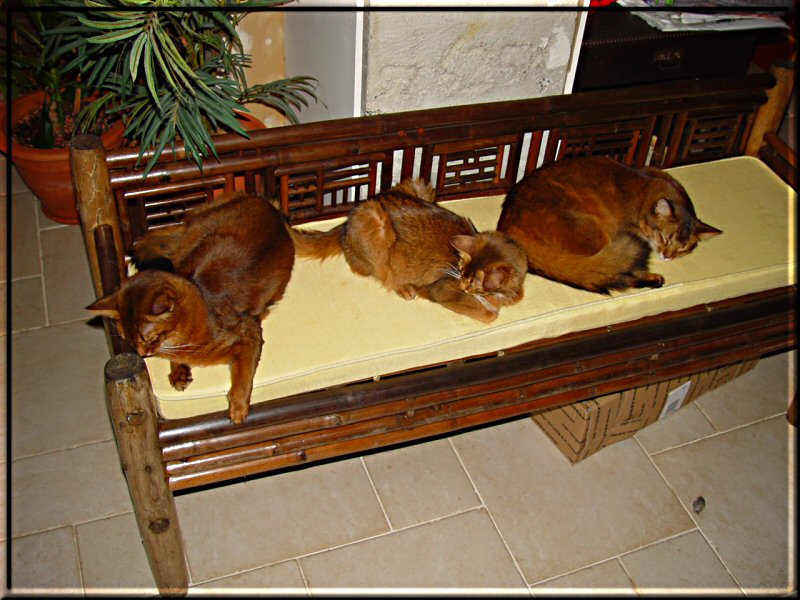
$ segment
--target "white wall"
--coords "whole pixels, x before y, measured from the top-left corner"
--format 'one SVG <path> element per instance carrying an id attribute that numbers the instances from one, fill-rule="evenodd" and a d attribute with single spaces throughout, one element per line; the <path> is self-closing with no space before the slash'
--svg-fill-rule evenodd
<path id="1" fill-rule="evenodd" d="M 313 102 L 299 114 L 301 122 L 308 122 L 354 116 L 359 115 L 354 91 L 357 87 L 357 46 L 360 39 L 359 22 L 361 18 L 359 11 L 328 11 L 286 10 L 284 14 L 286 65 L 287 75 L 311 75 L 319 80 L 318 95 L 325 104 Z M 355 6 L 355 0 L 336 4 Z"/>
<path id="2" fill-rule="evenodd" d="M 299 0 L 286 6 L 284 13 L 286 68 L 287 75 L 312 75 L 319 79 L 319 95 L 326 105 L 314 104 L 300 113 L 300 120 L 304 122 L 370 114 L 560 94 L 570 91 L 586 13 L 573 8 L 587 5 L 589 0 L 495 0 L 494 6 L 528 6 L 520 10 L 369 10 L 370 6 L 400 6 L 393 0 Z M 352 10 L 320 11 L 308 10 L 319 6 L 356 7 Z M 530 6 L 548 6 L 552 10 L 538 10 Z"/>

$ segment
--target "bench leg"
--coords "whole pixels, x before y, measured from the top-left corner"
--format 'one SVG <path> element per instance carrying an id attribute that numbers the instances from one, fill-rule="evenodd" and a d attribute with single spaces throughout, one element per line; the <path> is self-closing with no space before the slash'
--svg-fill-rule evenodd
<path id="1" fill-rule="evenodd" d="M 151 384 L 143 359 L 134 353 L 122 353 L 110 359 L 105 366 L 105 377 L 108 408 L 123 469 L 129 490 L 140 534 L 155 581 L 162 595 L 185 595 L 188 590 L 188 572 L 173 494 L 169 488 L 158 442 L 157 422 Z"/>

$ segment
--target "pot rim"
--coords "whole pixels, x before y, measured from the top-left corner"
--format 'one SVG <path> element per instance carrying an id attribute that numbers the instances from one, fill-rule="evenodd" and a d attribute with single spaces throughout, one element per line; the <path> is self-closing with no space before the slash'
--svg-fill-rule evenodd
<path id="1" fill-rule="evenodd" d="M 12 140 L 6 128 L 7 122 L 12 128 L 15 124 L 35 110 L 36 106 L 26 110 L 14 109 L 14 105 L 25 105 L 29 102 L 33 103 L 33 98 L 45 95 L 43 90 L 34 90 L 11 101 L 12 110 L 10 124 L 7 118 L 8 103 L 0 103 L 0 114 L 2 118 L 0 122 L 0 151 L 7 154 L 11 148 L 12 163 L 14 157 L 22 157 L 27 160 L 36 161 L 48 161 L 68 158 L 70 148 L 49 148 L 45 149 L 28 146 Z M 119 119 L 114 121 L 110 128 L 100 136 L 107 148 L 112 147 L 113 142 L 123 137 L 125 128 L 123 121 Z"/>

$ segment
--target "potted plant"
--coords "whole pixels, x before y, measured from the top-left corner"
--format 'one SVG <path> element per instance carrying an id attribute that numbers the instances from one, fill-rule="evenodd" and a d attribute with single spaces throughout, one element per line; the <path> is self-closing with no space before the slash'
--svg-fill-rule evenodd
<path id="1" fill-rule="evenodd" d="M 30 11 L 11 13 L 9 23 L 9 14 L 4 11 L 0 16 L 7 38 L 0 51 L 0 71 L 10 64 L 11 71 L 0 73 L 2 99 L 11 100 L 11 130 L 6 132 L 6 105 L 0 105 L 0 151 L 7 153 L 12 144 L 11 158 L 21 177 L 40 200 L 45 214 L 56 221 L 67 223 L 77 223 L 77 215 L 73 194 L 68 151 L 65 146 L 75 129 L 75 118 L 82 104 L 86 105 L 87 91 L 80 81 L 63 72 L 63 60 L 43 56 L 45 31 L 62 23 L 64 17 L 54 12 Z M 96 117 L 88 130 L 101 136 L 107 148 L 117 147 L 122 143 L 124 127 L 121 121 L 101 112 Z"/>
<path id="2" fill-rule="evenodd" d="M 116 115 L 123 121 L 125 138 L 140 146 L 140 159 L 148 155 L 147 171 L 151 168 L 165 147 L 181 138 L 189 157 L 201 165 L 204 159 L 215 154 L 212 135 L 222 129 L 248 136 L 239 116 L 248 112 L 246 103 L 259 103 L 280 110 L 292 124 L 298 121 L 296 111 L 308 105 L 308 98 L 316 99 L 316 79 L 303 75 L 249 86 L 244 72 L 251 59 L 244 52 L 236 27 L 247 14 L 244 8 L 281 5 L 284 0 L 259 0 L 246 2 L 233 0 L 161 0 L 156 10 L 146 0 L 55 0 L 60 23 L 43 31 L 42 57 L 59 64 L 62 77 L 77 83 L 96 94 L 76 117 L 78 131 L 85 131 L 95 125 L 102 115 Z"/>

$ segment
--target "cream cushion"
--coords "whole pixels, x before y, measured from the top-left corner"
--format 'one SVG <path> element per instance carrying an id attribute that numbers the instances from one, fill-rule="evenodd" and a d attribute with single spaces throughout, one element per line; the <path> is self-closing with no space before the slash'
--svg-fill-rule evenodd
<path id="1" fill-rule="evenodd" d="M 740 157 L 669 169 L 670 173 L 682 183 L 692 199 L 699 218 L 725 232 L 699 245 L 691 255 L 669 262 L 651 258 L 651 270 L 663 274 L 667 282 L 663 288 L 625 291 L 608 296 L 582 291 L 532 275 L 526 276 L 524 300 L 501 310 L 497 320 L 487 325 L 450 311 L 434 303 L 420 299 L 407 301 L 386 290 L 375 280 L 353 274 L 342 256 L 322 261 L 298 259 L 283 299 L 263 323 L 264 347 L 254 382 L 252 404 L 303 392 L 373 378 L 409 369 L 498 351 L 530 341 L 621 322 L 795 283 L 795 193 L 761 162 L 753 157 Z M 150 357 L 146 359 L 160 413 L 166 418 L 182 418 L 227 409 L 226 393 L 231 383 L 227 366 L 193 367 L 193 382 L 183 393 L 172 388 L 168 383 L 169 361 Z M 504 196 L 450 200 L 444 206 L 471 219 L 480 231 L 495 228 Z M 339 218 L 312 224 L 324 230 L 343 221 Z"/>

